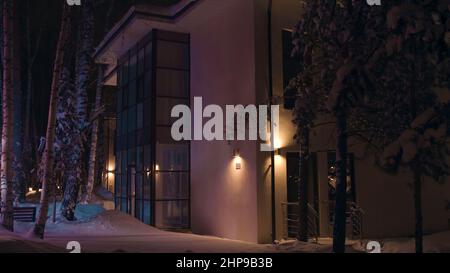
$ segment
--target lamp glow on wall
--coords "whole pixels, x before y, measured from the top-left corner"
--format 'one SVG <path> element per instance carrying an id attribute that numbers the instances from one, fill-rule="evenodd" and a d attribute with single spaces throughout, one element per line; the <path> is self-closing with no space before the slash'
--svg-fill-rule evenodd
<path id="1" fill-rule="evenodd" d="M 235 149 L 233 152 L 233 155 L 235 167 L 236 170 L 241 170 L 242 168 L 242 158 L 241 158 L 239 149 Z"/>
<path id="2" fill-rule="evenodd" d="M 110 162 L 106 171 L 106 188 L 110 191 L 112 192 L 113 190 L 114 181 L 115 177 L 114 178 L 115 170 L 115 164 L 112 162 Z"/>
<path id="3" fill-rule="evenodd" d="M 280 155 L 278 150 L 282 148 L 282 143 L 280 135 L 280 131 L 273 128 L 272 127 L 269 121 L 267 121 L 266 126 L 266 139 L 265 143 L 269 146 L 273 147 L 276 153 L 276 155 Z M 274 129 L 273 132 L 273 136 L 272 133 L 272 129 Z M 275 125 L 273 126 L 277 126 L 279 125 Z M 273 144 L 272 146 L 272 142 L 273 140 Z"/>

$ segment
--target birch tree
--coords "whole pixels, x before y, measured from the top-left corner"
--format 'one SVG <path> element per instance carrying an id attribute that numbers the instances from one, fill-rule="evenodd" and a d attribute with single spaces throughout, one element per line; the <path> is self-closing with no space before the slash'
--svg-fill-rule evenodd
<path id="1" fill-rule="evenodd" d="M 78 44 L 75 68 L 75 89 L 77 101 L 76 102 L 76 114 L 78 118 L 77 127 L 77 133 L 70 136 L 76 139 L 70 141 L 73 145 L 72 149 L 71 160 L 72 164 L 66 168 L 66 179 L 63 199 L 61 209 L 62 215 L 69 221 L 75 220 L 75 211 L 78 200 L 79 192 L 85 168 L 84 163 L 84 157 L 85 134 L 88 124 L 87 115 L 88 97 L 87 92 L 89 76 L 91 65 L 91 55 L 93 51 L 94 21 L 94 5 L 92 0 L 83 1 L 82 9 L 81 22 L 78 26 Z"/>
<path id="2" fill-rule="evenodd" d="M 13 128 L 13 170 L 14 198 L 16 202 L 25 200 L 25 196 L 26 184 L 24 170 L 24 161 L 23 156 L 24 142 L 23 111 L 23 94 L 21 74 L 21 57 L 19 27 L 19 11 L 16 2 L 13 12 L 13 48 L 13 88 L 14 92 L 13 99 L 14 110 L 13 113 L 14 117 Z"/>
<path id="3" fill-rule="evenodd" d="M 98 160 L 97 155 L 98 145 L 99 125 L 100 123 L 98 119 L 95 119 L 92 123 L 91 137 L 90 144 L 89 160 L 88 165 L 88 178 L 85 192 L 83 198 L 83 203 L 88 203 L 91 199 L 95 181 L 96 165 L 98 165 Z M 93 112 L 97 112 L 101 111 L 102 103 L 103 81 L 104 74 L 104 70 L 103 66 L 99 65 L 98 70 L 96 90 L 95 101 Z M 109 22 L 113 12 L 114 8 L 115 1 L 114 0 L 107 2 L 109 6 L 106 15 L 105 29 L 104 34 L 106 34 L 109 26 Z"/>
<path id="4" fill-rule="evenodd" d="M 2 216 L 1 218 L 2 226 L 8 230 L 13 231 L 13 201 L 12 160 L 13 122 L 13 89 L 12 76 L 13 68 L 12 51 L 13 29 L 12 24 L 13 8 L 14 8 L 12 0 L 5 0 L 3 4 L 3 27 L 2 31 L 3 39 L 3 79 L 2 102 L 2 118 L 3 122 L 2 127 L 2 142 L 1 165 L 1 208 Z"/>
<path id="5" fill-rule="evenodd" d="M 49 111 L 45 143 L 45 147 L 42 160 L 42 190 L 39 210 L 37 220 L 31 235 L 43 239 L 48 215 L 49 197 L 51 193 L 54 181 L 53 178 L 54 150 L 56 115 L 57 95 L 63 63 L 65 51 L 65 47 L 70 37 L 70 23 L 71 19 L 68 5 L 64 2 L 63 4 L 58 42 L 57 43 L 56 54 L 53 69 L 53 75 L 50 93 Z"/>

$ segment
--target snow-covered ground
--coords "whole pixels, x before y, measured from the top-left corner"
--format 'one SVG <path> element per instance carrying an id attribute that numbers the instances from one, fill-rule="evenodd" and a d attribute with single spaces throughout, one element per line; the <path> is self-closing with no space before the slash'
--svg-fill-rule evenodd
<path id="1" fill-rule="evenodd" d="M 0 229 L 0 252 L 68 252 L 65 247 L 69 241 L 78 241 L 81 245 L 81 252 L 113 252 L 178 253 L 205 252 L 212 253 L 216 252 L 225 253 L 256 253 L 279 252 L 311 252 L 318 253 L 331 252 L 331 239 L 321 239 L 318 244 L 314 243 L 304 243 L 293 241 L 283 241 L 275 245 L 266 245 L 243 242 L 215 237 L 173 232 L 160 230 L 144 224 L 130 216 L 116 211 L 105 211 L 99 204 L 78 205 L 76 212 L 77 222 L 69 222 L 57 217 L 55 224 L 50 217 L 46 229 L 45 240 L 28 240 L 25 235 L 32 228 L 34 224 L 15 222 L 15 233 L 8 232 Z M 425 252 L 450 252 L 450 231 L 425 237 Z M 414 252 L 414 239 L 393 239 L 382 241 L 382 252 Z M 356 241 L 349 241 L 347 245 L 347 252 L 365 252 L 364 244 Z"/>

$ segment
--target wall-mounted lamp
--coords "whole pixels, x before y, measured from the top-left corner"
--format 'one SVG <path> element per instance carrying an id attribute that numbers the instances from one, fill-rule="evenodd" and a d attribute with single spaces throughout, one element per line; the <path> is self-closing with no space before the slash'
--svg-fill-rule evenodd
<path id="1" fill-rule="evenodd" d="M 239 149 L 235 149 L 233 152 L 233 154 L 235 165 L 235 169 L 238 170 L 242 169 L 242 162 Z"/>

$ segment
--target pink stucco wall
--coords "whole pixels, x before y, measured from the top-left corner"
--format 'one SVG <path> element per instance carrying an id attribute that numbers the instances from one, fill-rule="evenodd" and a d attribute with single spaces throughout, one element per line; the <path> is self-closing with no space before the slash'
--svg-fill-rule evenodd
<path id="1" fill-rule="evenodd" d="M 217 141 L 211 142 L 203 141 L 197 142 L 192 142 L 191 171 L 191 187 L 192 229 L 194 233 L 209 234 L 229 238 L 257 242 L 257 227 L 256 142 L 235 142 Z M 210 9 L 210 12 L 202 12 L 202 4 L 186 17 L 210 15 L 198 23 L 191 31 L 191 96 L 203 96 L 203 104 L 217 104 L 223 106 L 227 104 L 255 104 L 255 99 L 253 6 L 252 1 L 228 0 L 223 2 L 220 9 Z M 233 161 L 233 149 L 239 149 L 242 159 L 242 170 L 236 170 Z"/>

